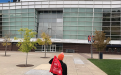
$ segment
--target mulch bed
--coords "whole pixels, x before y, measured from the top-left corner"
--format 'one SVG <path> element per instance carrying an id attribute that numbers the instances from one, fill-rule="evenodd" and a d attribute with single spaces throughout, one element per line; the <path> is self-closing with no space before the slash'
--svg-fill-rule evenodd
<path id="1" fill-rule="evenodd" d="M 20 64 L 15 66 L 20 67 L 31 67 L 35 65 L 29 64 L 25 65 L 27 64 Z"/>
<path id="2" fill-rule="evenodd" d="M 39 57 L 42 58 L 51 58 L 49 57 Z"/>

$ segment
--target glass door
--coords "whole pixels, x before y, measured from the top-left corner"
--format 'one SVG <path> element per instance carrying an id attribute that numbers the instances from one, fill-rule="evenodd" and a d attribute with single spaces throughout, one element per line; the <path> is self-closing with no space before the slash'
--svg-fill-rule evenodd
<path id="1" fill-rule="evenodd" d="M 51 45 L 51 47 L 49 48 L 51 48 L 50 52 L 56 52 L 56 45 Z"/>

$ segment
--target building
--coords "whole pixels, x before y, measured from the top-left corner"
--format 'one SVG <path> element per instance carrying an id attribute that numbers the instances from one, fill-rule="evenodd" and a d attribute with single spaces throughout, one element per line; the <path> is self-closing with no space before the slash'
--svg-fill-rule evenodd
<path id="1" fill-rule="evenodd" d="M 89 43 L 88 42 L 88 36 L 92 34 L 93 35 L 94 35 L 95 29 L 99 31 L 103 31 L 106 33 L 106 37 L 110 37 L 111 39 L 110 46 L 108 46 L 104 52 L 107 53 L 121 53 L 120 47 L 121 41 L 121 15 L 121 1 L 119 0 L 101 0 L 103 1 L 97 0 L 49 0 L 20 0 L 22 1 L 17 0 L 17 2 L 1 3 L 0 4 L 0 37 L 4 36 L 6 32 L 7 33 L 9 32 L 12 34 L 16 34 L 11 36 L 12 41 L 12 45 L 9 48 L 9 50 L 17 50 L 16 43 L 19 42 L 12 39 L 16 36 L 20 38 L 23 36 L 19 34 L 17 30 L 24 27 L 31 29 L 32 29 L 38 33 L 35 38 L 31 39 L 34 40 L 37 38 L 40 38 L 40 34 L 42 30 L 43 31 L 47 33 L 51 36 L 53 42 L 52 46 L 48 46 L 47 52 L 55 52 L 62 51 L 66 52 L 66 50 L 73 50 L 76 52 L 82 52 L 80 53 L 86 52 L 90 52 L 90 48 L 91 44 Z M 37 49 L 33 51 L 44 51 L 44 46 L 40 46 L 38 44 Z"/>

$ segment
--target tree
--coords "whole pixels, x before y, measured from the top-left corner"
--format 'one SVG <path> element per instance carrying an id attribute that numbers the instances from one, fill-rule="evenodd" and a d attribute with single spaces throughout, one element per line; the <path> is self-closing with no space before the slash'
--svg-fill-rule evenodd
<path id="1" fill-rule="evenodd" d="M 24 28 L 19 28 L 21 29 L 17 31 L 21 32 L 19 33 L 23 35 L 23 39 L 19 40 L 21 41 L 17 43 L 17 46 L 20 48 L 18 50 L 22 52 L 26 52 L 27 53 L 26 58 L 26 67 L 27 65 L 28 52 L 32 49 L 36 49 L 35 45 L 36 45 L 37 42 L 36 41 L 32 41 L 31 43 L 30 39 L 34 37 L 35 37 L 36 33 L 37 32 L 33 32 L 32 29 Z M 19 38 L 14 37 L 14 40 L 17 40 Z"/>
<path id="2" fill-rule="evenodd" d="M 94 42 L 92 44 L 99 52 L 100 55 L 100 51 L 104 50 L 108 43 L 109 43 L 110 39 L 109 36 L 106 40 L 105 34 L 107 34 L 103 32 L 105 31 L 97 31 L 96 29 L 95 34 L 93 38 Z"/>
<path id="3" fill-rule="evenodd" d="M 45 58 L 46 56 L 46 47 L 47 45 L 51 45 L 52 43 L 52 42 L 49 35 L 44 32 L 41 34 L 42 40 L 41 39 L 37 39 L 38 44 L 40 45 L 44 45 L 45 47 L 45 51 L 44 49 L 45 53 Z"/>
<path id="4" fill-rule="evenodd" d="M 2 45 L 5 46 L 5 57 L 6 55 L 7 48 L 10 44 L 11 45 L 10 35 L 8 34 L 7 34 L 3 37 L 3 41 Z"/>

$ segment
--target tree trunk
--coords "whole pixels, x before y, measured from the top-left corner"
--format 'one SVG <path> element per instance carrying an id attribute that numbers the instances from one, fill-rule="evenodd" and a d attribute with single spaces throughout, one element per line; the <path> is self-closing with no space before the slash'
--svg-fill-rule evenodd
<path id="1" fill-rule="evenodd" d="M 28 53 L 27 51 L 26 60 L 26 66 L 27 64 Z"/>
<path id="2" fill-rule="evenodd" d="M 7 42 L 6 44 L 5 52 L 5 56 L 6 56 L 7 46 Z"/>
<path id="3" fill-rule="evenodd" d="M 46 56 L 46 44 L 45 46 L 45 58 Z"/>

